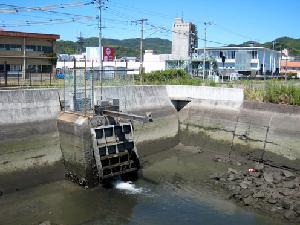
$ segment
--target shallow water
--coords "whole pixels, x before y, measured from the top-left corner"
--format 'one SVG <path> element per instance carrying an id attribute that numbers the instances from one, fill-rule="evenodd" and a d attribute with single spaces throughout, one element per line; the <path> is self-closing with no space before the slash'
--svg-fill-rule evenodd
<path id="1" fill-rule="evenodd" d="M 139 225 L 172 225 L 181 224 L 228 225 L 287 225 L 287 223 L 270 218 L 266 215 L 261 215 L 246 208 L 242 208 L 230 201 L 215 187 L 209 181 L 208 176 L 214 172 L 222 171 L 226 169 L 225 165 L 212 163 L 210 154 L 205 152 L 199 153 L 197 148 L 180 145 L 172 149 L 144 158 L 142 174 L 139 180 L 133 183 L 116 180 L 110 189 L 101 187 L 85 190 L 66 180 L 40 186 L 5 196 L 0 199 L 0 224 L 11 225 L 17 225 L 38 224 L 44 221 L 51 221 L 51 224 L 78 225 L 116 224 Z"/>

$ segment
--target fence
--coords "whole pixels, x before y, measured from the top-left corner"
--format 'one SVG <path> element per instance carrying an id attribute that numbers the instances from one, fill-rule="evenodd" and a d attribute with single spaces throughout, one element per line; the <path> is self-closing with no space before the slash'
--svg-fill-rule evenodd
<path id="1" fill-rule="evenodd" d="M 25 78 L 20 70 L 20 72 L 0 71 L 0 88 L 11 87 L 57 87 L 64 88 L 64 79 L 66 75 L 75 70 L 84 70 L 88 71 L 93 74 L 94 86 L 113 86 L 134 85 L 134 76 L 135 70 L 129 70 L 125 68 L 115 68 L 113 67 L 108 69 L 104 67 L 102 70 L 91 68 L 80 68 L 72 69 L 64 68 L 59 70 L 55 73 L 36 73 L 26 72 Z"/>
<path id="2" fill-rule="evenodd" d="M 0 88 L 3 87 L 42 87 L 40 86 L 49 87 L 62 87 L 64 82 L 63 79 L 56 78 L 56 74 L 50 73 L 34 73 L 26 72 L 25 78 L 22 72 L 2 72 L 4 71 L 0 72 Z"/>

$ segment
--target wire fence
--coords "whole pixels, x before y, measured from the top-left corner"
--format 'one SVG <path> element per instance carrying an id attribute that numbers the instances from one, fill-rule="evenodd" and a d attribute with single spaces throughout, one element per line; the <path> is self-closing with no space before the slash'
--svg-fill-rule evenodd
<path id="1" fill-rule="evenodd" d="M 0 71 L 0 88 L 11 87 L 62 87 L 64 82 L 63 79 L 56 78 L 56 74 L 50 73 L 27 73 L 26 72 L 25 77 L 22 72 L 16 72 L 12 73 Z"/>
<path id="2" fill-rule="evenodd" d="M 69 74 L 77 70 L 86 71 L 90 74 L 92 74 L 94 86 L 116 86 L 133 85 L 136 83 L 134 79 L 136 71 L 132 70 L 122 69 L 108 69 L 98 70 L 90 68 L 82 68 L 78 69 L 65 69 L 59 70 L 55 73 L 32 73 L 26 72 L 25 77 L 22 72 L 13 72 L 15 73 L 0 71 L 0 88 L 4 88 L 17 87 L 23 88 L 50 87 L 54 87 L 63 88 L 65 83 L 65 77 Z M 80 73 L 82 77 L 84 77 L 84 74 Z"/>

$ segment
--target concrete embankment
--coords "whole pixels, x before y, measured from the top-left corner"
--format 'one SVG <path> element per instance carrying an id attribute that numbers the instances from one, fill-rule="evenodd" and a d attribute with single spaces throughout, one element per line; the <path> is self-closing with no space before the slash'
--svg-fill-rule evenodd
<path id="1" fill-rule="evenodd" d="M 59 141 L 56 123 L 56 118 L 60 108 L 57 90 L 49 90 L 41 89 L 39 90 L 22 90 L 0 91 L 0 183 L 0 191 L 6 192 L 15 190 L 20 188 L 19 186 L 25 187 L 37 184 L 42 181 L 59 179 L 63 177 L 63 167 Z"/>
<path id="2" fill-rule="evenodd" d="M 138 145 L 139 152 L 141 156 L 155 153 L 176 145 L 181 141 L 201 146 L 204 142 L 223 147 L 215 150 L 220 151 L 233 157 L 241 153 L 250 158 L 266 160 L 270 162 L 294 168 L 299 170 L 300 146 L 300 118 L 299 107 L 293 107 L 254 103 L 244 103 L 243 98 L 243 91 L 239 89 L 184 86 L 126 86 L 122 87 L 103 87 L 103 98 L 120 98 L 121 111 L 132 112 L 140 115 L 152 111 L 154 123 L 142 124 L 135 123 L 135 141 Z M 6 175 L 11 174 L 20 174 L 28 170 L 30 175 L 37 175 L 42 178 L 32 179 L 28 175 L 28 183 L 33 184 L 37 181 L 49 178 L 57 179 L 63 177 L 62 157 L 57 129 L 56 119 L 60 111 L 59 94 L 63 91 L 58 89 L 44 90 L 37 89 L 33 90 L 14 90 L 0 91 L 0 191 L 19 183 L 14 180 L 9 181 L 8 177 L 19 177 Z M 190 103 L 177 113 L 170 99 L 189 99 Z M 101 92 L 99 87 L 95 89 L 95 101 L 100 99 Z M 54 169 L 44 170 L 49 167 Z M 19 179 L 25 179 L 23 175 Z"/>
<path id="3" fill-rule="evenodd" d="M 171 86 L 169 93 L 176 93 L 177 98 L 191 97 L 191 102 L 179 114 L 181 135 L 181 139 L 184 140 L 186 136 L 193 134 L 189 141 L 194 140 L 201 140 L 205 143 L 209 139 L 219 143 L 222 147 L 222 153 L 227 154 L 231 157 L 242 155 L 255 160 L 263 160 L 273 165 L 284 166 L 299 170 L 300 166 L 300 118 L 299 107 L 293 106 L 285 106 L 273 104 L 244 102 L 242 90 L 238 89 L 217 89 L 215 93 L 210 88 L 204 87 L 209 90 L 204 92 L 202 87 L 195 87 L 192 89 L 185 88 L 185 92 L 174 91 Z"/>

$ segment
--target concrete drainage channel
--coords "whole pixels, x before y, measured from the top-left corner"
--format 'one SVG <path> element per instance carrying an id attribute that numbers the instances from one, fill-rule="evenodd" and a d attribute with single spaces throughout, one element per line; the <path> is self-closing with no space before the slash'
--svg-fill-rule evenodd
<path id="1" fill-rule="evenodd" d="M 35 185 L 31 180 L 37 180 L 42 174 L 37 175 L 34 171 L 41 171 L 47 167 L 47 174 L 54 174 L 48 179 L 40 182 L 49 182 L 54 180 L 61 179 L 63 171 L 61 166 L 63 161 L 66 168 L 71 167 L 78 171 L 75 178 L 72 173 L 68 176 L 78 179 L 85 187 L 85 182 L 95 179 L 86 175 L 96 174 L 102 171 L 104 176 L 120 172 L 122 165 L 125 170 L 132 168 L 130 152 L 140 156 L 143 163 L 143 158 L 164 150 L 168 144 L 172 147 L 180 142 L 190 145 L 198 146 L 205 151 L 209 145 L 214 150 L 213 154 L 222 156 L 221 163 L 228 163 L 237 161 L 241 158 L 265 163 L 265 168 L 276 166 L 284 171 L 289 170 L 294 174 L 295 179 L 294 191 L 299 190 L 299 180 L 298 176 L 300 152 L 300 112 L 299 107 L 285 106 L 286 107 L 269 104 L 244 102 L 242 89 L 180 86 L 135 86 L 131 87 L 108 87 L 103 89 L 103 96 L 120 99 L 121 110 L 142 115 L 149 111 L 153 113 L 154 122 L 150 124 L 134 124 L 134 140 L 126 130 L 126 124 L 112 128 L 108 125 L 102 129 L 95 127 L 91 129 L 89 122 L 72 114 L 66 123 L 56 122 L 60 109 L 57 93 L 62 90 L 19 90 L 1 91 L 0 129 L 0 189 L 3 194 Z M 251 178 L 243 172 L 237 171 L 217 175 L 211 180 L 232 191 L 232 187 L 243 192 L 235 194 L 249 205 L 250 194 L 255 201 L 259 201 L 251 194 L 242 190 L 258 191 L 247 187 L 245 190 L 245 181 Z M 87 162 L 90 158 L 89 151 L 80 153 L 75 150 L 85 146 L 89 146 L 93 142 L 96 168 L 88 163 L 79 165 L 73 160 Z M 299 197 L 292 200 L 291 207 L 284 210 L 290 213 L 289 218 L 298 218 L 297 203 Z M 17 173 L 25 175 L 21 178 L 11 179 L 7 184 L 7 177 Z M 127 143 L 133 143 L 133 146 L 125 146 L 122 140 L 115 141 L 122 136 L 126 136 Z M 264 171 L 260 170 L 254 175 L 264 182 Z M 57 133 L 62 126 L 69 130 L 67 135 Z M 67 128 L 70 124 L 79 122 L 81 128 Z M 118 161 L 115 165 L 109 155 L 117 155 Z M 95 100 L 101 96 L 98 88 L 95 92 Z M 282 182 L 267 184 L 277 187 Z M 252 180 L 248 186 L 256 185 L 256 181 Z M 290 180 L 282 175 L 281 181 Z M 74 152 L 60 151 L 69 148 Z M 26 185 L 22 186 L 23 179 L 27 181 Z M 267 201 L 275 202 L 269 198 L 263 198 Z M 233 176 L 237 177 L 233 180 L 227 180 Z M 100 171 L 99 165 L 106 169 Z M 85 140 L 93 141 L 85 144 Z M 70 130 L 75 134 L 70 136 Z M 81 178 L 76 178 L 79 173 Z M 275 204 L 279 204 L 279 199 Z"/>

